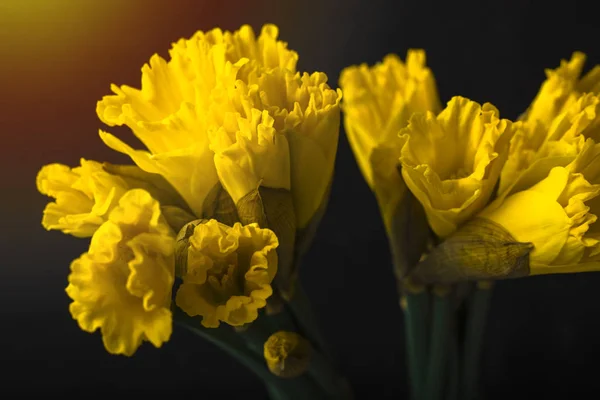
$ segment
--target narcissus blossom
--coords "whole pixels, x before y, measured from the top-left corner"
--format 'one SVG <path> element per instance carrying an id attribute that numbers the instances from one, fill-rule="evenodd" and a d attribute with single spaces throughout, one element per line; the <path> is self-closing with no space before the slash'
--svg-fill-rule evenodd
<path id="1" fill-rule="evenodd" d="M 460 225 L 483 209 L 490 199 L 508 154 L 509 144 L 513 134 L 512 123 L 505 119 L 500 119 L 498 110 L 488 102 L 482 106 L 477 103 L 459 96 L 450 99 L 446 108 L 437 116 L 430 112 L 423 114 L 413 114 L 407 127 L 401 130 L 401 136 L 404 142 L 400 157 L 402 168 L 402 175 L 408 187 L 424 207 L 430 226 L 437 235 L 443 238 L 454 232 Z"/>
<path id="2" fill-rule="evenodd" d="M 144 341 L 148 341 L 158 348 L 170 338 L 172 330 L 172 317 L 170 309 L 172 288 L 174 281 L 174 258 L 175 238 L 174 233 L 161 215 L 159 203 L 144 190 L 136 189 L 125 192 L 118 204 L 110 213 L 107 220 L 95 231 L 88 251 L 72 263 L 66 292 L 73 301 L 68 308 L 82 330 L 89 332 L 100 330 L 105 348 L 110 353 L 131 356 Z"/>
<path id="3" fill-rule="evenodd" d="M 441 109 L 433 73 L 426 65 L 426 58 L 424 50 L 408 50 L 405 63 L 396 55 L 390 54 L 380 62 L 371 67 L 365 64 L 348 67 L 341 72 L 340 85 L 344 92 L 343 108 L 344 112 L 344 124 L 347 136 L 358 164 L 365 179 L 378 198 L 379 204 L 385 223 L 389 227 L 396 204 L 405 192 L 405 187 L 400 178 L 397 166 L 401 147 L 401 141 L 398 136 L 400 129 L 406 126 L 412 113 L 429 111 L 437 114 Z"/>
<path id="4" fill-rule="evenodd" d="M 502 227 L 518 242 L 532 243 L 534 247 L 529 256 L 530 275 L 541 274 L 591 271 L 600 270 L 600 226 L 597 221 L 600 213 L 600 146 L 589 138 L 579 155 L 565 167 L 555 167 L 538 182 L 524 190 L 517 191 L 506 197 L 501 197 L 479 216 L 494 222 Z"/>
<path id="5" fill-rule="evenodd" d="M 198 224 L 189 238 L 186 260 L 182 275 L 183 282 L 177 291 L 176 304 L 190 316 L 202 316 L 202 326 L 210 328 L 218 327 L 221 321 L 233 326 L 240 326 L 254 321 L 258 316 L 258 310 L 266 306 L 266 301 L 273 293 L 271 285 L 277 271 L 277 253 L 278 239 L 271 230 L 259 228 L 257 224 L 242 225 L 238 222 L 231 228 L 212 219 Z"/>
<path id="6" fill-rule="evenodd" d="M 43 194 L 53 197 L 56 201 L 48 204 L 45 208 L 43 214 L 42 225 L 49 230 L 58 230 L 77 237 L 91 237 L 94 233 L 108 218 L 109 213 L 117 205 L 119 200 L 129 187 L 123 179 L 117 176 L 107 173 L 98 162 L 80 159 L 81 166 L 72 168 L 62 164 L 50 164 L 43 167 L 39 172 L 36 179 L 37 188 Z"/>
<path id="7" fill-rule="evenodd" d="M 594 66 L 588 73 L 581 77 L 582 72 L 586 58 L 585 54 L 581 52 L 574 52 L 570 60 L 561 60 L 559 68 L 546 70 L 546 79 L 543 83 L 525 115 L 525 120 L 531 122 L 538 122 L 548 127 L 556 117 L 583 94 L 588 93 L 600 94 L 600 65 Z"/>
<path id="8" fill-rule="evenodd" d="M 551 169 L 558 166 L 564 167 L 574 160 L 583 149 L 586 139 L 590 138 L 600 142 L 600 98 L 592 93 L 587 93 L 574 101 L 546 125 L 538 122 L 515 122 L 515 134 L 510 147 L 508 160 L 502 171 L 498 194 L 503 195 L 528 188 L 548 175 Z"/>

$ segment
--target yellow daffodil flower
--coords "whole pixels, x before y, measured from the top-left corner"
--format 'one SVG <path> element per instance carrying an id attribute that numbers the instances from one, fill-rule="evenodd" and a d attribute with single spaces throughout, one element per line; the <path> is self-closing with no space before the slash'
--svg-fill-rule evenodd
<path id="1" fill-rule="evenodd" d="M 600 148 L 596 144 L 600 138 L 600 97 L 588 92 L 575 99 L 547 124 L 536 121 L 519 121 L 513 125 L 514 135 L 511 141 L 509 156 L 502 170 L 496 198 L 479 214 L 432 251 L 416 271 L 421 282 L 454 282 L 466 279 L 497 279 L 535 274 L 596 270 L 598 261 L 596 246 L 598 239 L 596 217 L 600 211 L 596 205 L 600 181 L 597 173 Z"/>
<path id="2" fill-rule="evenodd" d="M 443 238 L 454 232 L 458 226 L 477 213 L 486 205 L 490 198 L 508 154 L 510 140 L 513 134 L 512 123 L 505 119 L 499 119 L 499 111 L 492 105 L 487 103 L 482 106 L 468 99 L 457 96 L 451 99 L 445 109 L 437 116 L 431 112 L 413 115 L 407 127 L 401 130 L 400 135 L 404 142 L 401 152 L 402 175 L 408 187 L 424 207 L 430 226 L 437 235 Z"/>
<path id="3" fill-rule="evenodd" d="M 195 219 L 190 213 L 184 200 L 161 175 L 148 173 L 133 165 L 118 165 L 81 159 L 81 166 L 73 168 L 60 164 L 50 164 L 43 167 L 38 174 L 36 181 L 38 189 L 41 193 L 55 198 L 56 201 L 47 205 L 43 214 L 42 225 L 49 230 L 59 230 L 77 237 L 91 237 L 101 224 L 106 221 L 111 210 L 117 205 L 119 200 L 127 190 L 138 188 L 146 190 L 160 203 L 163 214 L 176 232 L 186 223 Z"/>
<path id="4" fill-rule="evenodd" d="M 177 292 L 175 304 L 190 316 L 202 316 L 202 325 L 208 328 L 218 327 L 221 321 L 233 326 L 240 326 L 254 321 L 258 316 L 258 310 L 267 304 L 267 300 L 273 293 L 271 285 L 277 271 L 277 253 L 278 239 L 271 230 L 259 228 L 257 224 L 243 226 L 238 222 L 232 227 L 222 224 L 213 219 L 196 225 L 189 239 L 185 266 L 182 275 L 183 282 Z"/>
<path id="5" fill-rule="evenodd" d="M 81 329 L 90 333 L 100 329 L 106 350 L 111 353 L 131 356 L 145 339 L 158 348 L 170 338 L 172 330 L 172 317 L 170 309 L 172 286 L 174 282 L 174 257 L 175 235 L 161 215 L 159 203 L 146 191 L 136 188 L 125 193 L 108 216 L 108 220 L 101 225 L 92 237 L 89 251 L 73 262 L 66 292 L 73 301 L 69 308 L 71 314 L 78 322 Z"/>
<path id="6" fill-rule="evenodd" d="M 274 119 L 275 131 L 284 133 L 289 144 L 290 162 L 290 181 L 296 219 L 296 225 L 298 229 L 306 228 L 325 201 L 332 179 L 339 135 L 341 90 L 332 90 L 327 83 L 327 76 L 322 72 L 306 73 L 290 73 L 281 69 L 263 73 L 249 88 L 252 93 L 252 85 L 260 91 L 254 94 L 254 107 L 260 110 L 267 110 Z"/>
<path id="7" fill-rule="evenodd" d="M 600 145 L 588 138 L 581 153 L 565 167 L 555 167 L 541 180 L 525 190 L 518 191 L 505 198 L 499 198 L 479 216 L 490 220 L 504 228 L 516 241 L 533 244 L 533 249 L 529 255 L 529 266 L 531 275 L 542 274 L 591 271 L 600 270 L 600 226 L 596 220 L 600 212 L 600 152 Z"/>
<path id="8" fill-rule="evenodd" d="M 586 58 L 585 54 L 580 52 L 574 52 L 569 61 L 561 60 L 560 66 L 554 70 L 550 69 L 546 70 L 547 79 L 544 81 L 525 116 L 525 121 L 542 123 L 548 127 L 556 117 L 564 111 L 564 109 L 581 96 L 581 94 L 588 93 L 600 94 L 600 65 L 596 66 L 583 77 L 581 75 Z"/>
<path id="9" fill-rule="evenodd" d="M 55 198 L 55 202 L 50 203 L 44 208 L 42 224 L 47 230 L 59 230 L 77 237 L 91 237 L 94 233 L 108 218 L 109 213 L 117 205 L 119 200 L 128 189 L 127 183 L 120 177 L 107 173 L 98 162 L 80 159 L 81 166 L 73 168 L 60 164 L 50 164 L 43 167 L 39 172 L 36 179 L 37 188 L 43 194 Z"/>
<path id="10" fill-rule="evenodd" d="M 511 143 L 508 159 L 502 171 L 498 194 L 505 195 L 528 188 L 547 176 L 551 169 L 559 166 L 564 167 L 574 160 L 582 150 L 586 139 L 591 138 L 600 143 L 600 97 L 591 93 L 580 96 L 567 107 L 547 125 L 538 122 L 524 121 L 515 123 L 515 134 Z"/>
<path id="11" fill-rule="evenodd" d="M 214 144 L 212 147 L 215 151 L 215 163 L 221 183 L 236 204 L 246 195 L 261 186 L 291 190 L 290 175 L 290 158 L 288 141 L 285 135 L 278 134 L 273 126 L 274 120 L 267 111 L 260 112 L 256 109 L 252 109 L 251 121 L 238 117 L 234 132 L 228 133 L 225 127 L 221 127 L 215 134 Z"/>
<path id="12" fill-rule="evenodd" d="M 191 39 L 182 39 L 172 46 L 169 62 L 155 54 L 142 70 L 142 90 L 124 86 L 112 86 L 114 95 L 106 96 L 98 103 L 97 112 L 101 120 L 110 126 L 127 125 L 149 150 L 135 150 L 112 135 L 101 131 L 101 137 L 109 147 L 129 155 L 137 165 L 146 171 L 163 175 L 184 198 L 197 217 L 201 217 L 205 199 L 221 177 L 223 186 L 235 197 L 260 181 L 262 185 L 273 184 L 280 188 L 289 186 L 293 194 L 298 228 L 306 226 L 324 200 L 332 176 L 339 128 L 339 101 L 342 94 L 328 88 L 325 74 L 301 75 L 295 71 L 298 55 L 287 48 L 287 44 L 277 40 L 278 27 L 265 24 L 258 39 L 248 25 L 235 32 L 226 32 L 216 29 L 206 33 L 198 31 Z M 269 114 L 261 118 L 263 126 L 270 124 L 269 133 L 252 132 L 252 126 L 257 127 L 257 116 L 265 111 Z M 228 168 L 236 166 L 243 177 L 233 176 Z M 265 146 L 268 135 L 276 146 Z M 262 160 L 257 170 L 251 162 Z M 288 145 L 289 161 L 282 148 Z M 264 156 L 272 161 L 262 163 Z M 260 145 L 247 147 L 250 142 Z M 289 177 L 282 176 L 289 169 Z"/>
<path id="13" fill-rule="evenodd" d="M 405 189 L 398 172 L 397 167 L 401 146 L 398 131 L 406 126 L 412 113 L 429 111 L 437 114 L 441 109 L 440 103 L 433 74 L 426 66 L 426 56 L 424 50 L 409 50 L 404 64 L 397 55 L 391 54 L 385 57 L 382 62 L 370 67 L 365 64 L 348 67 L 341 72 L 340 85 L 344 93 L 343 109 L 345 130 L 356 159 L 364 178 L 377 196 L 384 221 L 389 226 L 395 206 Z"/>

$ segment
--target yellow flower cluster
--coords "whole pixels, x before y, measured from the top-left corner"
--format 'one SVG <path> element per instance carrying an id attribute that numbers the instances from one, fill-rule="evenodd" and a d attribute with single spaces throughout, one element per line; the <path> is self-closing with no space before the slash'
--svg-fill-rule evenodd
<path id="1" fill-rule="evenodd" d="M 596 223 L 600 205 L 600 158 L 600 65 L 580 79 L 585 57 L 582 53 L 574 53 L 570 62 L 562 61 L 558 69 L 546 71 L 547 78 L 531 105 L 520 121 L 514 122 L 500 118 L 498 110 L 490 104 L 481 105 L 461 97 L 453 97 L 440 113 L 435 106 L 437 97 L 430 72 L 421 64 L 420 79 L 407 79 L 409 69 L 392 57 L 373 67 L 350 67 L 342 74 L 341 85 L 345 93 L 344 108 L 346 130 L 363 173 L 376 195 L 393 190 L 388 186 L 394 181 L 399 194 L 405 184 L 423 207 L 430 227 L 441 240 L 450 237 L 468 221 L 483 217 L 500 227 L 516 241 L 534 244 L 529 259 L 530 274 L 600 270 L 600 225 Z M 385 161 L 373 162 L 375 149 L 388 149 L 383 155 Z M 391 85 L 389 71 L 394 69 L 404 79 L 395 79 Z M 417 98 L 407 96 L 421 83 L 421 89 Z M 389 212 L 380 200 L 384 219 L 390 219 Z M 393 177 L 385 181 L 372 179 L 377 175 Z M 384 170 L 374 174 L 375 166 Z M 380 87 L 393 88 L 386 93 Z M 407 64 L 412 64 L 410 51 Z"/>
<path id="2" fill-rule="evenodd" d="M 110 126 L 127 125 L 149 150 L 135 150 L 112 135 L 101 131 L 101 138 L 110 147 L 131 157 L 138 166 L 146 171 L 163 175 L 184 198 L 196 215 L 200 215 L 208 193 L 220 180 L 235 202 L 259 186 L 288 189 L 292 191 L 298 228 L 305 227 L 321 204 L 332 176 L 339 131 L 339 103 L 342 91 L 330 90 L 324 73 L 302 74 L 296 71 L 297 54 L 287 48 L 287 44 L 277 40 L 278 30 L 274 25 L 265 25 L 258 39 L 248 25 L 233 33 L 215 29 L 206 33 L 198 32 L 192 38 L 178 40 L 169 52 L 171 58 L 168 62 L 156 54 L 142 69 L 142 84 L 140 90 L 125 86 L 112 86 L 114 95 L 106 96 L 98 103 L 97 112 L 100 119 Z"/>
<path id="3" fill-rule="evenodd" d="M 108 147 L 130 156 L 136 166 L 103 164 L 81 159 L 81 167 L 71 168 L 58 164 L 45 165 L 37 176 L 38 191 L 56 199 L 44 209 L 43 226 L 80 237 L 91 237 L 90 250 L 72 263 L 67 292 L 73 301 L 69 310 L 82 329 L 91 332 L 100 329 L 107 351 L 131 356 L 144 340 L 158 347 L 170 337 L 172 327 L 171 300 L 176 275 L 183 280 L 175 296 L 176 305 L 192 316 L 201 316 L 204 327 L 217 327 L 221 321 L 237 327 L 254 321 L 274 291 L 271 285 L 278 269 L 278 257 L 290 264 L 296 231 L 315 225 L 325 202 L 332 177 L 339 132 L 341 91 L 329 88 L 325 73 L 301 73 L 296 70 L 298 55 L 278 39 L 278 27 L 266 24 L 257 38 L 249 25 L 232 32 L 213 29 L 173 43 L 168 61 L 155 54 L 142 69 L 141 89 L 112 85 L 113 93 L 97 103 L 97 117 L 110 126 L 127 125 L 146 148 L 136 150 L 111 134 L 100 130 L 100 137 Z M 185 258 L 178 257 L 178 236 L 185 232 Z M 249 208 L 247 199 L 253 195 L 260 200 L 259 207 Z M 289 225 L 291 232 L 266 229 Z M 276 221 L 278 214 L 294 221 Z M 275 189 L 274 200 L 265 197 Z M 280 201 L 280 196 L 288 196 L 290 200 Z M 282 203 L 290 209 L 281 212 Z M 276 254 L 283 248 L 287 254 Z M 277 246 L 285 239 L 285 246 Z"/>
<path id="4" fill-rule="evenodd" d="M 331 184 L 339 132 L 341 91 L 329 88 L 325 73 L 301 73 L 296 70 L 298 55 L 278 39 L 278 27 L 266 24 L 257 38 L 249 25 L 232 32 L 213 29 L 172 44 L 168 61 L 155 54 L 142 69 L 141 88 L 111 85 L 112 93 L 97 103 L 97 115 L 107 126 L 128 126 L 146 149 L 135 149 L 110 133 L 100 131 L 100 139 L 112 149 L 129 156 L 135 165 L 115 165 L 82 159 L 76 168 L 54 163 L 41 168 L 36 181 L 39 192 L 56 199 L 44 208 L 42 226 L 78 237 L 91 238 L 89 250 L 72 263 L 66 291 L 71 299 L 70 312 L 85 332 L 100 330 L 107 351 L 131 356 L 145 340 L 159 347 L 171 337 L 173 303 L 190 316 L 200 316 L 204 328 L 217 328 L 221 322 L 238 327 L 255 321 L 273 294 L 290 294 L 294 260 L 321 217 Z M 462 240 L 476 231 L 474 221 L 490 230 L 496 229 L 528 252 L 528 274 L 600 270 L 600 100 L 600 65 L 581 77 L 585 56 L 580 52 L 550 71 L 534 100 L 518 121 L 502 119 L 497 108 L 455 95 L 443 109 L 423 50 L 409 50 L 405 61 L 391 54 L 374 66 L 352 66 L 341 72 L 340 83 L 344 90 L 345 128 L 360 170 L 377 198 L 387 231 L 392 237 L 404 199 L 417 199 L 427 236 L 432 231 L 443 244 L 460 243 L 452 257 L 469 251 Z M 270 366 L 282 372 L 281 364 L 295 340 L 274 337 Z"/>

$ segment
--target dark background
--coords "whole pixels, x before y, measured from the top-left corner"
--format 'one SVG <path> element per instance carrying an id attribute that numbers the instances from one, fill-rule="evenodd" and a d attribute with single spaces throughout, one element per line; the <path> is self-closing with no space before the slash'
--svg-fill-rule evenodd
<path id="1" fill-rule="evenodd" d="M 265 21 L 279 24 L 281 38 L 300 54 L 300 70 L 326 72 L 335 87 L 342 67 L 363 62 L 373 63 L 392 51 L 404 57 L 409 47 L 425 48 L 444 103 L 454 94 L 497 105 L 504 117 L 515 118 L 527 107 L 544 78 L 543 68 L 555 67 L 576 49 L 588 53 L 588 67 L 600 62 L 598 15 L 589 3 L 573 1 L 537 2 L 523 0 L 463 2 L 322 0 L 286 1 L 0 0 L 0 216 L 2 256 L 0 278 L 0 391 L 9 394 L 137 395 L 190 393 L 197 398 L 266 398 L 259 380 L 214 347 L 178 330 L 160 351 L 145 344 L 132 359 L 106 354 L 98 334 L 82 333 L 68 313 L 68 299 L 64 292 L 70 261 L 86 250 L 88 242 L 55 232 L 46 232 L 40 225 L 42 209 L 48 200 L 35 190 L 35 175 L 43 164 L 54 162 L 76 165 L 79 157 L 123 163 L 126 159 L 103 146 L 96 131 L 103 126 L 95 115 L 95 102 L 109 92 L 109 83 L 140 85 L 140 68 L 155 51 L 165 56 L 172 41 L 218 26 L 232 31 L 249 22 L 257 31 Z M 310 295 L 323 330 L 359 398 L 406 398 L 407 385 L 402 314 L 399 309 L 385 235 L 374 198 L 361 177 L 342 131 L 329 209 L 302 270 L 302 279 Z M 597 398 L 600 354 L 600 274 L 588 274 L 539 277 L 499 283 L 495 291 L 485 341 L 482 377 L 486 398 Z"/>

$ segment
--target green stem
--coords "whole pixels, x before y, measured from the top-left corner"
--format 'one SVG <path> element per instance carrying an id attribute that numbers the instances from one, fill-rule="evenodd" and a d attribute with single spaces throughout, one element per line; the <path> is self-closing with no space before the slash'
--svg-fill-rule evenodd
<path id="1" fill-rule="evenodd" d="M 173 311 L 174 315 L 174 323 L 207 340 L 215 345 L 237 360 L 264 381 L 265 383 L 273 379 L 273 375 L 268 370 L 263 359 L 249 349 L 246 344 L 240 336 L 228 326 L 222 326 L 218 328 L 204 328 L 201 324 L 199 318 L 194 318 L 189 316 L 177 308 Z"/>
<path id="2" fill-rule="evenodd" d="M 449 375 L 448 377 L 447 400 L 458 400 L 460 373 L 460 367 L 458 343 L 458 337 L 456 316 L 451 320 L 450 341 L 449 346 L 448 365 Z"/>
<path id="3" fill-rule="evenodd" d="M 270 385 L 266 385 L 267 392 L 270 400 L 287 400 L 289 399 L 285 392 L 279 387 L 278 386 Z"/>
<path id="4" fill-rule="evenodd" d="M 433 309 L 433 317 L 431 333 L 431 340 L 426 382 L 424 399 L 429 400 L 440 400 L 443 398 L 445 379 L 445 375 L 448 365 L 449 324 L 452 313 L 452 303 L 447 290 L 443 293 L 439 292 L 434 294 Z"/>
<path id="5" fill-rule="evenodd" d="M 425 381 L 425 375 L 427 363 L 428 345 L 428 337 L 427 332 L 428 328 L 429 294 L 425 288 L 417 292 L 412 292 L 408 289 L 405 296 L 406 302 L 405 321 L 406 341 L 408 357 L 409 370 L 409 374 L 411 382 L 412 396 L 413 400 L 422 400 Z"/>
<path id="6" fill-rule="evenodd" d="M 299 332 L 309 340 L 315 348 L 319 350 L 324 355 L 331 360 L 332 358 L 328 350 L 328 348 L 319 328 L 308 297 L 300 281 L 298 279 L 295 284 L 294 294 L 289 302 L 286 302 L 286 309 L 289 309 L 290 316 L 294 321 L 299 330 Z"/>
<path id="7" fill-rule="evenodd" d="M 308 297 L 301 283 L 297 280 L 295 288 L 295 292 L 291 300 L 286 305 L 284 313 L 288 317 L 284 321 L 297 327 L 297 331 L 307 338 L 313 347 L 313 351 L 312 360 L 308 372 L 319 384 L 323 388 L 329 393 L 331 399 L 348 399 L 352 398 L 352 394 L 350 386 L 345 378 L 339 374 L 336 368 L 331 354 L 324 338 L 321 333 Z"/>
<path id="8" fill-rule="evenodd" d="M 309 368 L 308 373 L 328 394 L 328 399 L 348 400 L 353 398 L 351 389 L 346 379 L 337 372 L 332 366 L 330 361 L 321 353 L 315 349 L 312 354 L 312 358 Z"/>
<path id="9" fill-rule="evenodd" d="M 464 392 L 464 400 L 474 400 L 478 398 L 479 380 L 479 371 L 483 338 L 488 310 L 492 293 L 492 287 L 490 283 L 486 282 L 479 282 L 475 290 L 471 295 L 469 300 L 464 353 L 463 378 Z"/>

